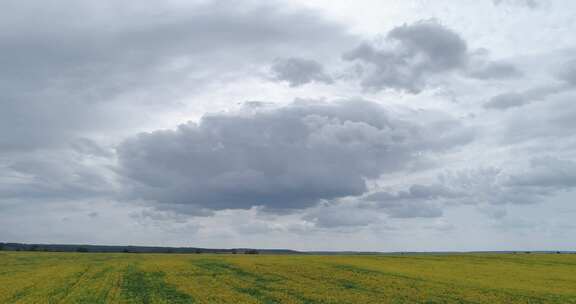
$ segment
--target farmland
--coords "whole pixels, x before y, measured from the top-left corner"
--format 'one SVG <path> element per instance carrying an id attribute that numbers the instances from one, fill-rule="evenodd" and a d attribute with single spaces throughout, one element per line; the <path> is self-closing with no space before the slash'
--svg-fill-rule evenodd
<path id="1" fill-rule="evenodd" d="M 102 253 L 0 252 L 0 303 L 246 303 L 576 303 L 576 254 L 481 254 L 441 255 L 326 256 L 314 255 L 153 254 Z"/>

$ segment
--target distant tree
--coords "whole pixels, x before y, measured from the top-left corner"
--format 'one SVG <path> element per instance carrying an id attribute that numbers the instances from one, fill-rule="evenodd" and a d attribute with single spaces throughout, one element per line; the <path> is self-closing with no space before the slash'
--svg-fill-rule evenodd
<path id="1" fill-rule="evenodd" d="M 122 252 L 125 253 L 130 253 L 130 251 L 129 250 L 125 248 L 125 250 L 124 248 Z"/>
<path id="2" fill-rule="evenodd" d="M 259 254 L 259 252 L 255 249 L 249 249 L 245 251 L 245 254 Z"/>
<path id="3" fill-rule="evenodd" d="M 38 251 L 38 247 L 39 249 L 38 245 L 32 245 L 29 250 L 32 251 Z"/>
<path id="4" fill-rule="evenodd" d="M 4 244 L 0 244 L 0 251 L 3 251 L 4 249 Z"/>
<path id="5" fill-rule="evenodd" d="M 76 250 L 76 252 L 88 252 L 88 249 L 84 247 L 78 247 Z"/>
<path id="6" fill-rule="evenodd" d="M 238 253 L 237 249 L 233 249 L 231 250 L 232 254 L 237 254 Z"/>
<path id="7" fill-rule="evenodd" d="M 195 249 L 194 252 L 196 254 L 200 254 L 203 252 L 199 249 Z"/>

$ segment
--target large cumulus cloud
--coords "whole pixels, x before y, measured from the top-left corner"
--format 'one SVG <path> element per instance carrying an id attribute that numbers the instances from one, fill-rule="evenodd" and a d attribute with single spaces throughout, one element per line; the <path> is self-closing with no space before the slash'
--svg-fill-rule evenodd
<path id="1" fill-rule="evenodd" d="M 321 200 L 360 195 L 367 191 L 366 180 L 378 178 L 383 174 L 404 169 L 422 154 L 446 150 L 470 140 L 472 134 L 457 121 L 439 113 L 424 111 L 411 111 L 409 115 L 393 111 L 373 102 L 359 100 L 322 103 L 302 101 L 276 108 L 206 116 L 199 122 L 180 125 L 176 130 L 167 130 L 141 134 L 124 142 L 118 149 L 121 170 L 132 189 L 131 194 L 143 199 L 160 203 L 160 207 L 184 210 L 186 206 L 192 210 L 203 208 L 211 209 L 244 208 L 261 205 L 270 209 L 292 209 L 309 207 Z"/>

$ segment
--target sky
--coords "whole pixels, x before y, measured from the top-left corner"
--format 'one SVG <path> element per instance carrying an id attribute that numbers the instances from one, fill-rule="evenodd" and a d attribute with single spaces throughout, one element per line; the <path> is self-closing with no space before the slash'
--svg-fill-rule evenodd
<path id="1" fill-rule="evenodd" d="M 153 0 L 144 2 L 133 0 L 5 0 L 0 17 L 0 242 L 181 246 L 221 248 L 244 247 L 310 250 L 406 251 L 535 250 L 576 250 L 576 38 L 576 2 L 567 0 L 355 0 L 237 0 Z"/>

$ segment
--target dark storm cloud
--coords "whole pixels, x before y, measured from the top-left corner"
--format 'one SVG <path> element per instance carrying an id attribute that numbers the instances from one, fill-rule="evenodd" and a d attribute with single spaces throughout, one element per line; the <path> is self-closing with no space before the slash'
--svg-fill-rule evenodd
<path id="1" fill-rule="evenodd" d="M 437 113 L 424 111 L 412 112 L 405 118 L 375 103 L 364 101 L 343 101 L 334 103 L 297 102 L 287 106 L 259 111 L 205 116 L 199 124 L 190 123 L 181 125 L 176 129 L 141 134 L 124 142 L 118 149 L 121 171 L 132 187 L 132 196 L 169 205 L 196 206 L 212 209 L 238 209 L 261 205 L 271 209 L 293 209 L 309 207 L 319 201 L 363 194 L 368 189 L 364 180 L 377 178 L 382 174 L 402 170 L 422 153 L 440 151 L 468 142 L 473 134 L 455 120 Z"/>
<path id="2" fill-rule="evenodd" d="M 342 56 L 346 60 L 353 61 L 360 64 L 361 83 L 364 88 L 370 90 L 378 90 L 389 88 L 414 92 L 418 92 L 426 86 L 426 77 L 463 68 L 467 62 L 467 43 L 455 32 L 434 21 L 421 21 L 413 24 L 396 27 L 388 33 L 382 46 L 365 43 Z"/>
<path id="3" fill-rule="evenodd" d="M 292 87 L 300 86 L 308 83 L 315 82 L 327 83 L 329 84 L 333 82 L 332 78 L 326 74 L 322 65 L 316 61 L 302 58 L 282 58 L 284 59 L 279 59 L 272 65 L 271 70 L 273 76 L 276 81 L 286 81 Z"/>

